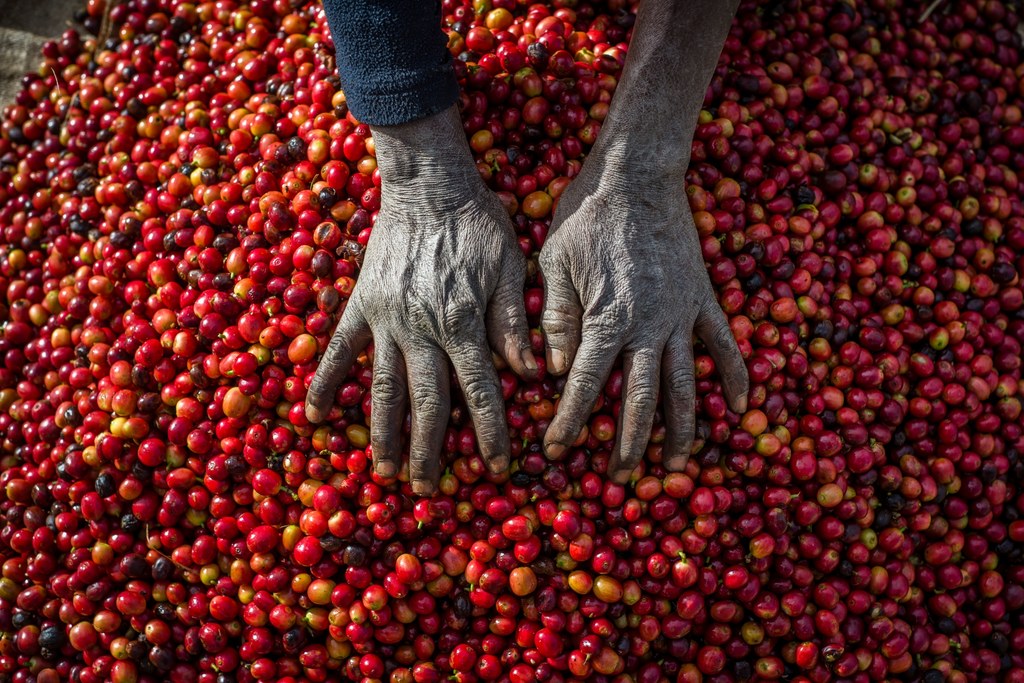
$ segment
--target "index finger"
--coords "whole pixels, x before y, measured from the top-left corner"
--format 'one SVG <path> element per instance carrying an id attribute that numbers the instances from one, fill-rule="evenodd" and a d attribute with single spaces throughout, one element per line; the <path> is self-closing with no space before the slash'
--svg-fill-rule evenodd
<path id="1" fill-rule="evenodd" d="M 351 301 L 346 308 L 318 367 L 308 390 L 305 403 L 306 418 L 311 422 L 320 422 L 331 408 L 336 390 L 347 373 L 354 359 L 370 341 L 371 335 L 370 328 L 356 305 Z"/>
<path id="2" fill-rule="evenodd" d="M 568 446 L 575 442 L 610 374 L 611 367 L 622 345 L 592 331 L 588 334 L 584 330 L 584 338 L 578 350 L 567 380 L 556 414 L 549 426 L 544 438 L 544 450 L 552 458 L 559 458 Z"/>

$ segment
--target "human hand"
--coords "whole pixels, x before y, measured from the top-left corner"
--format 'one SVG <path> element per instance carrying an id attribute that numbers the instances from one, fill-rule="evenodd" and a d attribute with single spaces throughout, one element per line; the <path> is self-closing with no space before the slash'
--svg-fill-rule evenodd
<path id="1" fill-rule="evenodd" d="M 692 216 L 682 186 L 672 188 L 656 181 L 625 183 L 622 175 L 591 165 L 563 194 L 539 260 L 545 283 L 545 304 L 542 321 L 548 347 L 547 367 L 555 374 L 570 372 L 556 413 L 543 440 L 547 453 L 555 458 L 574 442 L 586 422 L 620 351 L 623 355 L 623 396 L 617 436 L 608 471 L 613 481 L 624 484 L 646 450 L 661 390 L 667 434 L 663 449 L 665 468 L 676 472 L 686 466 L 694 437 L 695 391 L 692 337 L 694 330 L 708 347 L 722 376 L 723 387 L 731 409 L 742 413 L 747 407 L 748 378 L 744 362 L 712 288 L 702 257 Z"/>
<path id="2" fill-rule="evenodd" d="M 401 431 L 407 404 L 411 399 L 410 477 L 414 493 L 426 495 L 435 491 L 440 473 L 438 458 L 450 412 L 448 358 L 453 364 L 474 423 L 480 454 L 494 474 L 508 469 L 510 446 L 499 380 L 491 357 L 492 346 L 519 376 L 534 376 L 538 368 L 531 351 L 523 302 L 524 260 L 502 202 L 483 185 L 469 152 L 457 110 L 453 108 L 427 120 L 373 130 L 383 182 L 381 208 L 367 248 L 360 278 L 317 370 L 306 399 L 306 413 L 311 422 L 319 422 L 331 408 L 338 387 L 352 362 L 373 335 L 375 351 L 372 387 L 371 441 L 375 471 L 384 478 L 396 476 L 401 466 Z"/>
<path id="3" fill-rule="evenodd" d="M 692 137 L 703 100 L 739 0 L 695 0 L 691 2 L 642 3 L 635 22 L 624 69 L 598 139 L 573 184 L 563 193 L 540 258 L 546 293 L 542 324 L 548 340 L 548 369 L 555 374 L 570 372 L 556 414 L 545 436 L 545 450 L 555 458 L 577 439 L 620 351 L 624 354 L 623 393 L 617 438 L 607 472 L 614 481 L 625 484 L 647 447 L 660 389 L 667 432 L 662 451 L 664 466 L 673 471 L 686 466 L 693 441 L 695 409 L 692 332 L 698 332 L 717 364 L 731 409 L 746 410 L 748 378 L 744 362 L 708 278 L 690 209 L 683 190 Z"/>

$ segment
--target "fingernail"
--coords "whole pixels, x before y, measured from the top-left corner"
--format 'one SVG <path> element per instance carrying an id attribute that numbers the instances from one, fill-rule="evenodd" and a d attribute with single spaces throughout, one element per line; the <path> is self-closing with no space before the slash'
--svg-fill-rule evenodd
<path id="1" fill-rule="evenodd" d="M 320 422 L 323 417 L 321 413 L 318 409 L 311 405 L 306 405 L 305 409 L 305 413 L 306 417 L 309 422 Z"/>
<path id="2" fill-rule="evenodd" d="M 498 456 L 488 461 L 490 472 L 495 475 L 499 475 L 507 471 L 509 464 L 509 458 L 506 456 Z"/>
<path id="3" fill-rule="evenodd" d="M 531 372 L 536 372 L 538 369 L 538 365 L 532 352 L 528 347 L 522 351 L 521 356 L 523 362 L 526 368 Z"/>
<path id="4" fill-rule="evenodd" d="M 739 396 L 737 400 L 738 412 L 740 413 L 744 413 L 747 411 L 748 403 L 748 394 L 749 393 L 745 392 Z"/>
<path id="5" fill-rule="evenodd" d="M 620 485 L 626 485 L 628 482 L 631 474 L 631 470 L 619 470 L 611 476 L 613 482 Z"/>
<path id="6" fill-rule="evenodd" d="M 413 481 L 411 487 L 414 494 L 422 496 L 430 496 L 433 492 L 433 485 L 425 481 Z"/>
<path id="7" fill-rule="evenodd" d="M 376 471 L 377 475 L 383 478 L 391 478 L 395 476 L 396 472 L 394 465 L 390 462 L 379 462 L 376 467 Z"/>
<path id="8" fill-rule="evenodd" d="M 560 373 L 564 371 L 565 359 L 565 354 L 561 351 L 557 349 L 551 349 L 551 362 L 552 368 L 555 372 Z"/>
<path id="9" fill-rule="evenodd" d="M 545 448 L 548 457 L 552 459 L 558 459 L 563 455 L 566 449 L 564 445 L 556 443 L 549 443 Z"/>

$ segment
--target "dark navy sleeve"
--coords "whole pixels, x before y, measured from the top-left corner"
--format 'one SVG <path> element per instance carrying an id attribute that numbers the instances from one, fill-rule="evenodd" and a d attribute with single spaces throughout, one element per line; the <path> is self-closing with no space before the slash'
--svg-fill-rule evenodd
<path id="1" fill-rule="evenodd" d="M 373 125 L 399 125 L 437 113 L 453 104 L 458 96 L 458 86 L 441 26 L 440 1 L 418 0 L 322 0 L 335 47 L 338 70 L 350 110 L 358 120 Z"/>

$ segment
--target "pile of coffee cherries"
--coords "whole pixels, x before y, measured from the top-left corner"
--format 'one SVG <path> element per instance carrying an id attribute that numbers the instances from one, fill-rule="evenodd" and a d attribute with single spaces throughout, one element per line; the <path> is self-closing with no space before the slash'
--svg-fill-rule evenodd
<path id="1" fill-rule="evenodd" d="M 726 43 L 695 133 L 686 187 L 710 276 L 747 363 L 751 382 L 749 411 L 728 411 L 711 357 L 696 347 L 698 442 L 685 472 L 667 473 L 660 463 L 665 423 L 657 417 L 644 462 L 626 487 L 605 478 L 623 392 L 616 369 L 576 445 L 554 461 L 539 447 L 565 381 L 548 376 L 528 383 L 500 370 L 514 457 L 509 473 L 493 477 L 483 467 L 466 407 L 456 396 L 447 429 L 439 494 L 429 499 L 412 496 L 406 471 L 387 481 L 371 473 L 368 434 L 373 348 L 351 368 L 323 425 L 304 419 L 306 388 L 355 283 L 380 204 L 380 179 L 370 129 L 348 114 L 322 9 L 314 0 L 129 0 L 111 7 L 89 0 L 74 30 L 49 43 L 0 125 L 0 682 L 143 682 L 650 683 L 702 681 L 1024 681 L 1024 492 L 1021 347 L 1024 342 L 1024 56 L 1019 3 L 1003 0 L 779 0 L 743 2 Z M 462 89 L 459 106 L 480 173 L 506 205 L 530 264 L 525 299 L 538 353 L 543 286 L 535 264 L 555 206 L 598 136 L 624 66 L 636 8 L 624 1 L 443 0 L 443 25 Z M 89 35 L 110 26 L 102 45 Z"/>

